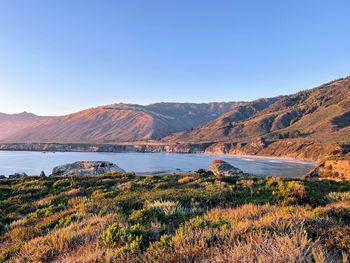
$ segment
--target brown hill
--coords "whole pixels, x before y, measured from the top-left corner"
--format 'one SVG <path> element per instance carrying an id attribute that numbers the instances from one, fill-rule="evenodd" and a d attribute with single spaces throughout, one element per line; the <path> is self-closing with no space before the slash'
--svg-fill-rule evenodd
<path id="1" fill-rule="evenodd" d="M 24 113 L 14 114 L 8 114 L 0 113 L 0 140 L 10 136 L 15 133 L 19 131 L 32 125 L 33 123 L 43 119 L 47 117 L 43 117 L 32 114 L 31 113 L 23 112 Z"/>
<path id="2" fill-rule="evenodd" d="M 11 136 L 2 136 L 2 142 L 48 142 L 71 143 L 109 143 L 125 141 L 143 140 L 158 139 L 171 133 L 192 128 L 205 123 L 217 117 L 226 111 L 230 110 L 237 103 L 229 102 L 227 103 L 209 103 L 205 104 L 183 103 L 159 103 L 146 106 L 122 104 L 116 104 L 88 109 L 80 112 L 59 117 L 42 118 L 21 129 L 15 133 L 7 132 Z"/>
<path id="3" fill-rule="evenodd" d="M 248 142 L 258 137 L 263 137 L 268 140 L 277 141 L 275 140 L 293 139 L 332 143 L 350 143 L 350 78 L 348 77 L 325 84 L 317 88 L 299 92 L 295 94 L 286 96 L 281 96 L 269 99 L 261 99 L 242 105 L 235 106 L 231 111 L 225 113 L 201 127 L 188 131 L 178 132 L 163 139 L 164 141 L 175 142 L 189 142 L 193 143 L 204 142 Z"/>

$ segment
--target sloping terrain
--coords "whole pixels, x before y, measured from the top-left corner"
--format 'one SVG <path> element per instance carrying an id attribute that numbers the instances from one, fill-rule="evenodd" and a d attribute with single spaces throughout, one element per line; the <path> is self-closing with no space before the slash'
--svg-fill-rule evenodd
<path id="1" fill-rule="evenodd" d="M 350 143 L 350 77 L 325 84 L 317 88 L 299 92 L 295 94 L 286 96 L 281 96 L 269 99 L 262 99 L 234 107 L 231 111 L 225 113 L 203 126 L 189 131 L 180 132 L 164 138 L 165 141 L 188 142 L 218 142 L 249 141 L 258 137 L 263 137 L 270 140 L 293 139 L 299 139 L 323 142 L 342 143 Z"/>
<path id="2" fill-rule="evenodd" d="M 23 113 L 15 114 L 8 114 L 0 113 L 0 140 L 1 140 L 21 130 L 30 126 L 35 122 L 43 119 L 47 117 L 44 117 L 38 116 L 30 113 L 24 112 Z"/>
<path id="3" fill-rule="evenodd" d="M 178 103 L 162 103 L 146 106 L 122 104 L 116 104 L 89 109 L 76 113 L 58 117 L 45 118 L 32 123 L 28 126 L 9 136 L 3 136 L 3 142 L 33 142 L 86 143 L 106 143 L 141 140 L 158 139 L 171 133 L 192 128 L 210 121 L 224 112 L 230 110 L 235 103 L 231 102 L 227 103 L 210 103 L 206 104 Z"/>
<path id="4" fill-rule="evenodd" d="M 217 177 L 203 170 L 198 172 L 180 175 L 148 176 L 136 176 L 129 174 L 108 174 L 97 176 L 49 177 L 30 176 L 16 179 L 0 179 L 0 262 L 157 262 L 161 263 L 194 262 L 334 262 L 348 262 L 350 233 L 350 182 L 334 182 L 272 177 L 265 178 L 251 177 Z"/>

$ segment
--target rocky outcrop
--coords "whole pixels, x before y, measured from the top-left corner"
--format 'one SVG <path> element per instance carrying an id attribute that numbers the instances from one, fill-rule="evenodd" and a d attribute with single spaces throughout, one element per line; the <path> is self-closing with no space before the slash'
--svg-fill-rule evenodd
<path id="1" fill-rule="evenodd" d="M 220 160 L 215 160 L 210 164 L 209 168 L 212 173 L 217 177 L 234 176 L 243 176 L 244 174 L 241 170 L 235 167 L 224 161 Z"/>
<path id="2" fill-rule="evenodd" d="M 304 176 L 303 175 L 303 179 L 310 179 L 314 178 L 321 179 L 344 180 L 350 180 L 350 157 L 343 157 L 341 158 L 334 158 L 326 160 L 322 162 L 315 168 L 309 173 Z"/>
<path id="3" fill-rule="evenodd" d="M 29 176 L 24 172 L 20 172 L 22 173 L 16 173 L 8 176 L 9 179 L 14 179 L 26 177 Z"/>
<path id="4" fill-rule="evenodd" d="M 99 175 L 109 173 L 125 173 L 125 171 L 116 165 L 110 162 L 100 161 L 79 161 L 81 162 L 76 162 L 71 164 L 61 165 L 54 168 L 53 168 L 52 172 L 52 176 L 62 176 L 83 175 Z"/>

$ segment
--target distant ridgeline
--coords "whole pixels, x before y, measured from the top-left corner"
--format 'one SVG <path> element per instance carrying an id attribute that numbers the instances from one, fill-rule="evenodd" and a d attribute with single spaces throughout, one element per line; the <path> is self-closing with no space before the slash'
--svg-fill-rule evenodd
<path id="1" fill-rule="evenodd" d="M 26 113 L 14 115 L 0 114 L 1 149 L 22 150 L 42 150 L 65 151 L 75 150 L 90 151 L 137 151 L 197 152 L 235 154 L 248 154 L 272 156 L 280 156 L 299 159 L 320 160 L 336 156 L 345 156 L 349 154 L 350 134 L 350 77 L 333 81 L 316 88 L 299 92 L 292 95 L 260 99 L 250 102 L 206 103 L 201 104 L 189 103 L 157 103 L 146 106 L 123 104 L 116 104 L 89 109 L 69 115 L 56 117 L 41 117 Z"/>

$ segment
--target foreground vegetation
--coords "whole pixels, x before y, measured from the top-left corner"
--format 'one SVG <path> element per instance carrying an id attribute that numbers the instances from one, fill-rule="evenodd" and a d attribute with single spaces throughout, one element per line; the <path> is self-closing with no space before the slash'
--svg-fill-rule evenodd
<path id="1" fill-rule="evenodd" d="M 216 178 L 201 172 L 183 175 L 155 176 L 144 177 L 125 174 L 113 174 L 91 177 L 51 178 L 33 177 L 0 180 L 0 262 L 8 261 L 13 262 L 348 262 L 350 258 L 350 183 L 327 181 L 304 181 L 296 179 L 264 178 L 249 177 L 243 178 Z"/>

